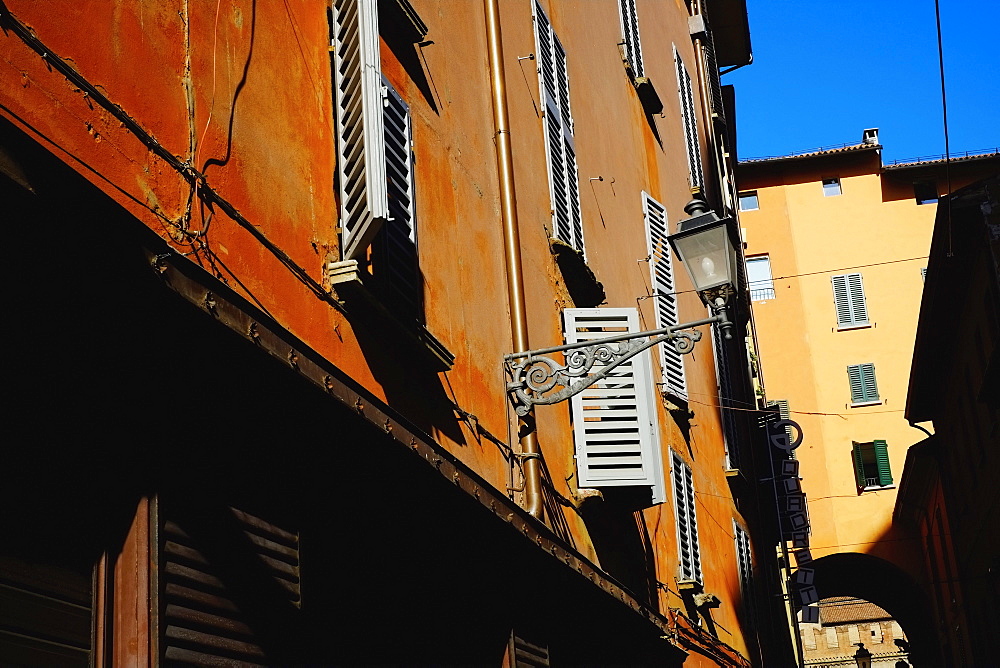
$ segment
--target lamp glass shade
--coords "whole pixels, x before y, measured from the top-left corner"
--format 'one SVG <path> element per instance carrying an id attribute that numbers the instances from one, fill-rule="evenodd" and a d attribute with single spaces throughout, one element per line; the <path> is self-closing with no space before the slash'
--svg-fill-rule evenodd
<path id="1" fill-rule="evenodd" d="M 735 250 L 730 240 L 725 220 L 721 220 L 714 224 L 705 225 L 670 236 L 670 242 L 689 274 L 696 291 L 700 292 L 723 285 L 735 283 Z"/>

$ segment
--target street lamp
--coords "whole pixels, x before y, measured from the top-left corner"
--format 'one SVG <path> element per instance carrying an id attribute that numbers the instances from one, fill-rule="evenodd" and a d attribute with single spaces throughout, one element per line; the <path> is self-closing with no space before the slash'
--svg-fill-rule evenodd
<path id="1" fill-rule="evenodd" d="M 854 644 L 859 647 L 853 656 L 858 668 L 871 668 L 873 654 L 865 648 L 864 643 L 859 642 Z"/>
<path id="2" fill-rule="evenodd" d="M 737 257 L 736 246 L 731 235 L 730 218 L 721 219 L 701 200 L 695 199 L 684 207 L 690 217 L 679 222 L 677 233 L 667 239 L 687 271 L 696 290 L 704 303 L 717 313 L 723 312 L 730 298 L 734 293 L 737 274 Z M 726 339 L 731 338 L 730 327 L 723 326 Z"/>
<path id="3" fill-rule="evenodd" d="M 504 356 L 504 362 L 511 379 L 506 387 L 518 415 L 525 416 L 537 404 L 550 405 L 566 400 L 608 376 L 615 368 L 642 352 L 660 343 L 672 346 L 680 354 L 690 353 L 702 335 L 697 331 L 684 331 L 706 324 L 717 324 L 726 339 L 731 338 L 732 325 L 727 312 L 729 300 L 736 293 L 737 271 L 737 255 L 729 218 L 719 218 L 702 200 L 694 200 L 684 207 L 690 217 L 679 222 L 677 233 L 666 238 L 687 270 L 701 299 L 713 313 L 711 317 L 655 330 L 611 336 L 602 339 L 513 353 Z M 565 364 L 561 364 L 547 355 L 560 352 L 565 353 Z M 589 373 L 595 365 L 601 366 L 597 372 Z"/>

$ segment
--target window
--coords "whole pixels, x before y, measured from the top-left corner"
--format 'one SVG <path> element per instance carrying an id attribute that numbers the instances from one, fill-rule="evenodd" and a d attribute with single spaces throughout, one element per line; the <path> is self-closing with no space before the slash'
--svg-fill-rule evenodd
<path id="1" fill-rule="evenodd" d="M 620 18 L 623 36 L 622 44 L 626 58 L 631 69 L 633 78 L 640 78 L 645 76 L 641 52 L 637 12 L 635 0 L 619 0 Z"/>
<path id="2" fill-rule="evenodd" d="M 751 300 L 756 301 L 761 301 L 775 298 L 775 294 L 768 254 L 746 258 L 747 279 Z"/>
<path id="3" fill-rule="evenodd" d="M 654 304 L 657 327 L 662 328 L 680 324 L 673 272 L 671 250 L 667 241 L 668 225 L 665 207 L 643 191 L 642 195 L 644 218 L 648 246 L 651 280 L 655 296 Z M 683 399 L 687 399 L 687 391 L 684 360 L 684 356 L 668 345 L 659 345 L 657 348 L 660 356 L 662 379 L 666 391 Z"/>
<path id="4" fill-rule="evenodd" d="M 733 381 L 738 372 L 732 361 L 739 359 L 735 354 L 732 346 L 737 339 L 726 340 L 720 328 L 712 326 L 713 346 L 719 401 L 720 417 L 723 430 L 725 463 L 726 469 L 731 471 L 740 469 L 740 430 L 736 412 L 747 406 L 736 400 L 736 391 L 737 383 Z"/>
<path id="5" fill-rule="evenodd" d="M 880 402 L 875 376 L 874 363 L 864 363 L 855 365 L 849 365 L 847 369 L 851 394 L 852 405 L 861 405 Z"/>
<path id="6" fill-rule="evenodd" d="M 841 183 L 839 178 L 822 179 L 823 194 L 827 197 L 834 196 L 838 196 L 842 194 Z"/>
<path id="7" fill-rule="evenodd" d="M 927 181 L 914 182 L 913 186 L 916 203 L 919 205 L 936 203 L 938 200 L 937 183 L 933 180 Z"/>
<path id="8" fill-rule="evenodd" d="M 739 211 L 751 211 L 759 209 L 759 204 L 757 190 L 747 191 L 738 193 L 739 207 Z"/>
<path id="9" fill-rule="evenodd" d="M 838 328 L 845 329 L 869 325 L 865 295 L 862 282 L 862 275 L 857 273 L 838 275 L 831 278 L 835 302 Z"/>
<path id="10" fill-rule="evenodd" d="M 827 627 L 825 630 L 827 649 L 835 649 L 839 647 L 839 642 L 838 638 L 837 629 L 833 627 Z"/>
<path id="11" fill-rule="evenodd" d="M 737 561 L 737 565 L 740 578 L 741 590 L 744 596 L 745 606 L 749 602 L 745 601 L 750 597 L 753 574 L 752 573 L 752 556 L 750 540 L 747 532 L 734 520 L 733 522 Z"/>
<path id="12" fill-rule="evenodd" d="M 336 0 L 333 5 L 333 42 L 336 95 L 336 122 L 338 137 L 338 182 L 341 200 L 341 246 L 342 260 L 356 259 L 362 256 L 389 215 L 383 121 L 384 98 L 380 64 L 376 0 Z"/>
<path id="13" fill-rule="evenodd" d="M 693 487 L 693 476 L 690 468 L 676 452 L 672 452 L 672 478 L 677 526 L 679 567 L 678 579 L 682 582 L 701 582 L 702 578 L 695 509 L 695 497 Z"/>
<path id="14" fill-rule="evenodd" d="M 385 101 L 383 108 L 384 147 L 388 210 L 389 214 L 372 243 L 372 271 L 378 293 L 401 313 L 417 317 L 422 313 L 422 287 L 417 264 L 417 255 L 413 174 L 411 120 L 409 108 L 388 81 L 382 78 Z"/>
<path id="15" fill-rule="evenodd" d="M 653 401 L 654 392 L 650 354 L 646 351 L 617 367 L 608 376 L 572 398 L 571 405 L 579 487 L 646 486 L 651 487 L 653 504 L 666 501 L 665 482 Z M 564 335 L 567 344 L 602 338 L 616 334 L 640 331 L 638 312 L 635 308 L 564 309 Z M 596 373 L 602 366 L 598 364 L 592 368 Z"/>
<path id="16" fill-rule="evenodd" d="M 700 146 L 698 134 L 696 108 L 694 102 L 692 80 L 675 46 L 674 55 L 678 86 L 680 106 L 686 145 L 689 170 L 689 180 L 691 188 L 703 190 L 704 182 L 701 165 Z"/>
<path id="17" fill-rule="evenodd" d="M 536 52 L 539 63 L 540 85 L 544 111 L 544 131 L 546 144 L 554 236 L 578 250 L 584 252 L 583 230 L 572 119 L 570 108 L 568 75 L 566 54 L 540 4 L 534 3 L 534 14 L 536 41 Z"/>
<path id="18" fill-rule="evenodd" d="M 920 269 L 921 275 L 922 280 L 926 280 L 927 268 L 928 267 L 924 267 Z"/>
<path id="19" fill-rule="evenodd" d="M 893 485 L 887 449 L 886 440 L 875 440 L 867 443 L 853 443 L 853 458 L 857 485 L 861 489 L 869 489 L 889 486 Z"/>

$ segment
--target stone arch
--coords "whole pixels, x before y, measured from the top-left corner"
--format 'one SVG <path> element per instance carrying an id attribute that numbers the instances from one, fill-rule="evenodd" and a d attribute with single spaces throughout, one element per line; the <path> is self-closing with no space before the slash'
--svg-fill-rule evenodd
<path id="1" fill-rule="evenodd" d="M 912 578 L 895 564 L 880 558 L 860 553 L 839 553 L 816 559 L 811 565 L 815 570 L 815 585 L 821 599 L 836 596 L 852 596 L 868 600 L 886 610 L 902 627 L 910 644 L 912 666 L 942 666 L 939 638 L 930 600 Z"/>

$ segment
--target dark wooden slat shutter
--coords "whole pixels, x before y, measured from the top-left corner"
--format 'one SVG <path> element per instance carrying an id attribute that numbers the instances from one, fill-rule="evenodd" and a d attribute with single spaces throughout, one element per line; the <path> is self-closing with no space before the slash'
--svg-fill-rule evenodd
<path id="1" fill-rule="evenodd" d="M 259 636 L 273 629 L 262 629 L 264 618 L 286 616 L 281 626 L 288 625 L 287 616 L 301 605 L 298 536 L 248 513 L 231 508 L 202 523 L 188 515 L 164 520 L 160 529 L 161 649 L 163 661 L 206 666 L 246 666 L 269 665 L 280 657 L 269 656 Z M 234 572 L 238 563 L 254 565 L 252 574 Z"/>
<path id="2" fill-rule="evenodd" d="M 509 646 L 510 664 L 511 668 L 548 668 L 550 665 L 549 651 L 548 647 L 529 640 L 516 632 L 512 632 Z"/>
<path id="3" fill-rule="evenodd" d="M 7 666 L 89 666 L 91 657 L 91 578 L 60 568 L 30 564 L 14 558 L 0 557 L 0 664 Z"/>
<path id="4" fill-rule="evenodd" d="M 875 457 L 879 479 L 879 484 L 885 486 L 893 484 L 887 448 L 887 444 L 885 440 L 874 440 L 873 442 Z"/>
<path id="5" fill-rule="evenodd" d="M 852 442 L 853 448 L 853 452 L 852 454 L 854 463 L 857 486 L 860 488 L 864 488 L 867 486 L 864 468 L 863 455 L 863 444 L 855 442 Z"/>

